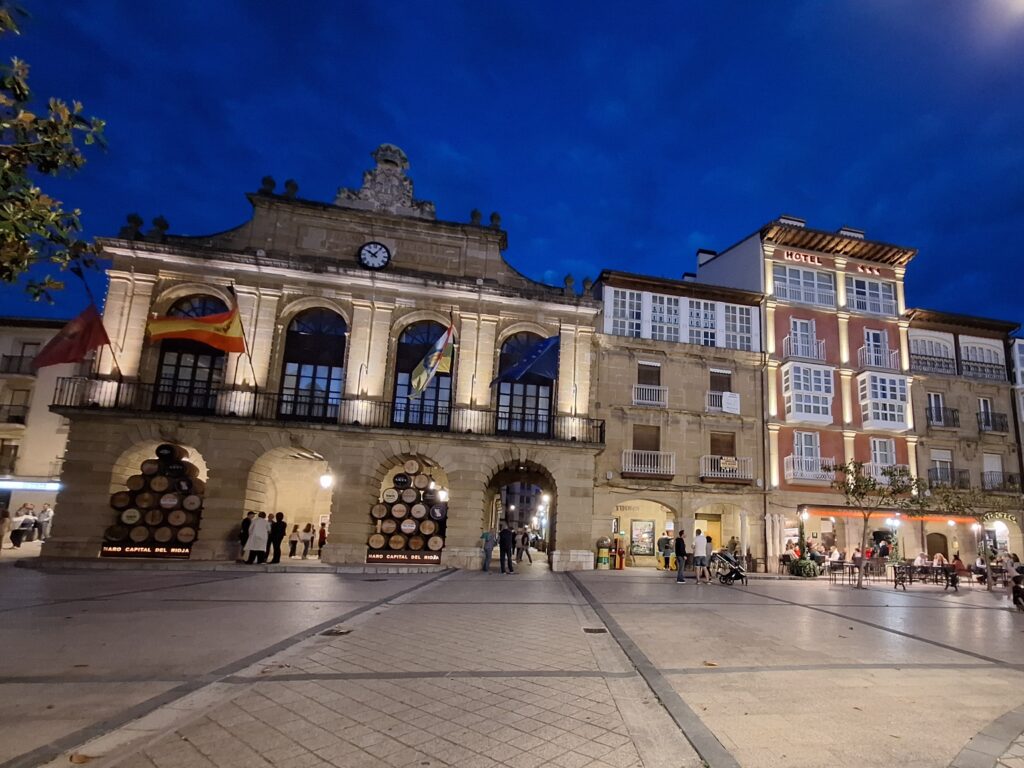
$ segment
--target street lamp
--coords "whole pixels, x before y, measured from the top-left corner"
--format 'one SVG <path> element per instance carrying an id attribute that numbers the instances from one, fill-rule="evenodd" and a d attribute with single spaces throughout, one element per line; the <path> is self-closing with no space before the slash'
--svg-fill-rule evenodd
<path id="1" fill-rule="evenodd" d="M 549 494 L 545 493 L 542 496 L 542 500 L 545 505 L 546 505 L 550 502 L 551 498 Z"/>
<path id="2" fill-rule="evenodd" d="M 443 502 L 447 502 L 449 497 L 448 491 L 445 489 L 441 489 L 438 493 L 438 497 L 439 501 Z"/>
<path id="3" fill-rule="evenodd" d="M 321 487 L 326 490 L 332 487 L 334 483 L 334 479 L 332 474 L 328 471 L 319 477 L 319 483 Z"/>

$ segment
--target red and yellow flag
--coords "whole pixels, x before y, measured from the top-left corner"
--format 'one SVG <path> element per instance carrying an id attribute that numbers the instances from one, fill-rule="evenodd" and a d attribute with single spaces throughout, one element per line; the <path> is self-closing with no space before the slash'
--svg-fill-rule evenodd
<path id="1" fill-rule="evenodd" d="M 245 343 L 237 303 L 229 311 L 197 318 L 164 316 L 153 317 L 148 321 L 146 331 L 150 341 L 159 341 L 165 339 L 187 339 L 197 341 L 226 352 L 245 353 Z"/>

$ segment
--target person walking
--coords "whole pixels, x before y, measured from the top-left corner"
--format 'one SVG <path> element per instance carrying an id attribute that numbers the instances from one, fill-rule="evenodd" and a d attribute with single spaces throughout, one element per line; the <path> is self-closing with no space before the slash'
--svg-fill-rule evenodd
<path id="1" fill-rule="evenodd" d="M 26 505 L 22 505 L 15 513 L 11 520 L 10 540 L 14 548 L 20 548 L 26 537 L 33 531 L 35 524 L 35 516 L 31 514 Z"/>
<path id="2" fill-rule="evenodd" d="M 292 559 L 296 557 L 296 550 L 300 539 L 299 528 L 298 524 L 295 524 L 292 531 L 289 535 L 288 539 L 289 543 L 289 558 Z"/>
<path id="3" fill-rule="evenodd" d="M 488 529 L 483 531 L 480 538 L 482 554 L 482 572 L 489 572 L 490 564 L 492 557 L 496 539 L 492 530 Z"/>
<path id="4" fill-rule="evenodd" d="M 323 549 L 328 539 L 328 535 L 326 523 L 321 523 L 318 533 L 318 545 L 317 556 L 318 558 L 322 557 Z"/>
<path id="5" fill-rule="evenodd" d="M 38 513 L 36 526 L 39 533 L 39 538 L 42 543 L 49 537 L 53 519 L 55 513 L 49 503 L 44 503 L 42 510 Z"/>
<path id="6" fill-rule="evenodd" d="M 241 522 L 239 536 L 240 547 L 242 555 L 239 561 L 244 561 L 246 546 L 249 535 L 251 525 L 256 515 L 254 511 L 249 511 Z"/>
<path id="7" fill-rule="evenodd" d="M 528 529 L 524 528 L 517 534 L 516 543 L 516 561 L 521 563 L 524 553 L 532 566 L 532 557 L 529 550 L 530 544 L 530 536 Z"/>
<path id="8" fill-rule="evenodd" d="M 12 516 L 10 511 L 6 504 L 0 503 L 0 549 L 3 548 L 4 541 L 11 529 L 11 520 Z"/>
<path id="9" fill-rule="evenodd" d="M 679 530 L 677 538 L 675 540 L 676 571 L 677 571 L 676 582 L 680 584 L 685 583 L 684 572 L 686 557 L 685 537 L 683 528 Z"/>
<path id="10" fill-rule="evenodd" d="M 506 524 L 498 534 L 500 563 L 502 575 L 506 573 L 506 563 L 507 565 L 507 573 L 511 574 L 514 573 L 513 562 L 513 554 L 515 543 L 515 532 Z"/>
<path id="11" fill-rule="evenodd" d="M 697 529 L 695 535 L 693 546 L 693 552 L 695 575 L 696 582 L 700 584 L 702 574 L 704 575 L 706 583 L 710 584 L 710 572 L 707 567 L 709 540 L 710 537 L 703 536 L 701 529 Z"/>
<path id="12" fill-rule="evenodd" d="M 273 523 L 271 523 L 269 541 L 273 551 L 273 556 L 271 560 L 271 564 L 276 564 L 280 563 L 281 555 L 281 545 L 287 533 L 287 525 L 284 519 L 283 513 L 277 512 Z"/>
<path id="13" fill-rule="evenodd" d="M 243 554 L 248 564 L 263 563 L 266 559 L 266 550 L 268 545 L 270 525 L 265 512 L 261 511 L 258 516 L 252 519 L 249 529 Z"/>
<path id="14" fill-rule="evenodd" d="M 312 523 L 307 523 L 304 529 L 299 535 L 299 539 L 303 545 L 303 549 L 301 557 L 304 560 L 308 558 L 308 554 L 314 540 L 315 532 Z"/>
<path id="15" fill-rule="evenodd" d="M 668 535 L 667 531 L 664 531 L 662 537 L 658 538 L 657 545 L 658 551 L 663 559 L 663 565 L 665 570 L 669 570 L 673 544 L 672 541 Z"/>

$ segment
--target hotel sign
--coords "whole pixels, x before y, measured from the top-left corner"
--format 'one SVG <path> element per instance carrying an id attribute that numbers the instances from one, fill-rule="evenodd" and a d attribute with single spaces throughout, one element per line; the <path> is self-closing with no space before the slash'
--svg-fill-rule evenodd
<path id="1" fill-rule="evenodd" d="M 819 256 L 791 250 L 783 250 L 783 259 L 787 261 L 822 266 L 823 262 Z"/>

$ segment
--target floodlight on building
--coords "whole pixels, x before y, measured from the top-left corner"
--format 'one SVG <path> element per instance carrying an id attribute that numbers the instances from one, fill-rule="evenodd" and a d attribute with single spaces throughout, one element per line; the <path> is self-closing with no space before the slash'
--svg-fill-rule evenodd
<path id="1" fill-rule="evenodd" d="M 981 525 L 976 522 L 971 525 L 971 530 L 975 532 L 976 533 L 981 530 Z"/>
<path id="2" fill-rule="evenodd" d="M 543 501 L 545 505 L 549 503 L 550 503 L 551 498 L 549 494 L 545 493 L 542 496 L 542 501 Z"/>
<path id="3" fill-rule="evenodd" d="M 806 521 L 808 520 L 810 516 L 808 512 L 805 510 L 799 513 L 799 515 L 801 520 Z"/>
<path id="4" fill-rule="evenodd" d="M 448 491 L 445 489 L 441 489 L 438 493 L 438 499 L 442 502 L 447 502 L 449 497 Z"/>
<path id="5" fill-rule="evenodd" d="M 324 489 L 328 489 L 332 487 L 334 483 L 333 475 L 329 472 L 328 472 L 321 475 L 319 479 L 320 486 Z"/>
<path id="6" fill-rule="evenodd" d="M 950 519 L 948 520 L 947 521 L 947 525 L 952 528 L 956 526 L 956 522 L 954 520 Z"/>

